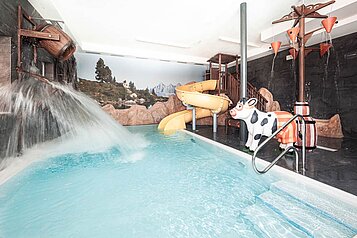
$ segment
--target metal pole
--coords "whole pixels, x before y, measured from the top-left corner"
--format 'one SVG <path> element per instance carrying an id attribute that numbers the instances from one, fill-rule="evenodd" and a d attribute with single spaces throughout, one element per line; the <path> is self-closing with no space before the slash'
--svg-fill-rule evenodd
<path id="1" fill-rule="evenodd" d="M 217 131 L 217 114 L 215 113 L 213 113 L 213 133 L 216 133 Z"/>
<path id="2" fill-rule="evenodd" d="M 240 4 L 240 38 L 241 46 L 240 50 L 241 54 L 240 75 L 241 75 L 240 82 L 240 98 L 244 103 L 247 99 L 247 6 L 246 2 L 244 2 Z M 240 132 L 239 130 L 241 144 L 245 144 L 247 140 L 247 129 L 246 125 L 242 119 L 240 122 Z"/>
<path id="3" fill-rule="evenodd" d="M 41 74 L 44 78 L 45 76 L 45 63 L 43 62 L 41 62 Z"/>
<path id="4" fill-rule="evenodd" d="M 192 130 L 195 131 L 196 129 L 196 109 L 194 106 L 192 109 Z"/>
<path id="5" fill-rule="evenodd" d="M 246 98 L 247 98 L 247 14 L 247 6 L 246 2 L 244 2 L 240 4 L 240 26 L 241 56 L 241 65 L 240 63 L 241 76 L 240 93 L 241 99 Z"/>

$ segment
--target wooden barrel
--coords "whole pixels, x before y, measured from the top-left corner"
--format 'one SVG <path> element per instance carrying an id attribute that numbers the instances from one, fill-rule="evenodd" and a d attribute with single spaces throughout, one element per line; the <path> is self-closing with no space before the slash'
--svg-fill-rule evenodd
<path id="1" fill-rule="evenodd" d="M 316 123 L 310 115 L 310 111 L 309 104 L 306 102 L 296 102 L 294 108 L 294 114 L 299 114 L 303 116 L 305 120 L 306 128 L 306 149 L 309 150 L 315 149 L 317 144 L 317 138 Z M 298 134 L 297 143 L 296 141 L 295 147 L 300 148 L 302 148 L 302 123 L 298 123 Z"/>
<path id="2" fill-rule="evenodd" d="M 68 59 L 72 56 L 76 49 L 76 47 L 73 41 L 66 33 L 54 26 L 50 24 L 46 24 L 39 27 L 37 30 L 43 32 L 53 34 L 58 34 L 59 36 L 59 41 L 53 40 L 44 40 L 44 39 L 39 41 L 40 46 L 47 50 L 51 55 L 58 59 L 62 61 L 64 61 Z"/>
<path id="3" fill-rule="evenodd" d="M 310 110 L 308 102 L 295 102 L 294 107 L 294 113 L 295 115 L 298 114 L 302 115 L 304 117 L 309 117 L 310 115 Z"/>

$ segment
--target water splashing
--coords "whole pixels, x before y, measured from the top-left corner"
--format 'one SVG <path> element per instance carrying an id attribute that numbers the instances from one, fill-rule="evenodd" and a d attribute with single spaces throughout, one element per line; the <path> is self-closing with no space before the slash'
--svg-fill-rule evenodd
<path id="1" fill-rule="evenodd" d="M 329 43 L 332 44 L 333 44 L 332 39 L 332 38 L 331 34 L 328 34 L 329 39 Z"/>
<path id="2" fill-rule="evenodd" d="M 270 78 L 268 84 L 268 89 L 271 90 L 271 84 L 273 80 L 274 76 L 274 72 L 275 60 L 277 55 L 275 54 L 272 61 L 272 65 L 270 74 Z"/>
<path id="3" fill-rule="evenodd" d="M 0 86 L 0 112 L 11 112 L 7 115 L 13 120 L 13 125 L 8 136 L 5 157 L 0 163 L 0 170 L 7 166 L 11 161 L 16 160 L 15 157 L 26 152 L 30 148 L 35 147 L 44 142 L 51 141 L 57 146 L 53 146 L 57 153 L 84 152 L 85 151 L 102 151 L 114 147 L 119 147 L 122 157 L 127 157 L 140 150 L 148 144 L 142 137 L 131 133 L 112 118 L 99 107 L 96 102 L 80 92 L 76 91 L 70 86 L 52 82 L 44 82 L 32 77 L 20 81 L 18 80 L 10 84 Z"/>
<path id="4" fill-rule="evenodd" d="M 325 101 L 325 93 L 326 85 L 326 81 L 328 78 L 328 70 L 330 55 L 330 48 L 327 52 L 327 56 L 326 60 L 325 65 L 324 75 L 322 79 L 323 79 L 322 86 L 322 100 Z"/>
<path id="5" fill-rule="evenodd" d="M 334 76 L 334 84 L 336 92 L 337 105 L 341 104 L 340 103 L 340 93 L 338 83 L 338 79 L 340 75 L 340 69 L 341 71 L 340 64 L 338 56 L 338 54 L 335 50 L 334 53 L 335 51 L 336 61 L 336 68 Z"/>

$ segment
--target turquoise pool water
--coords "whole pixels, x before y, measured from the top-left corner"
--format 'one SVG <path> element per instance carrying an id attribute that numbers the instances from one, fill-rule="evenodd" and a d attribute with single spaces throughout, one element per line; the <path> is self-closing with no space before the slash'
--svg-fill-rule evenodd
<path id="1" fill-rule="evenodd" d="M 158 133 L 155 126 L 129 127 L 132 132 L 144 135 L 150 142 L 149 146 L 138 154 L 123 159 L 118 149 L 114 148 L 103 153 L 69 154 L 47 159 L 33 164 L 0 187 L 0 237 L 12 238 L 27 237 L 196 237 L 352 237 L 357 233 L 355 208 L 344 207 L 340 203 L 335 209 L 331 203 L 325 211 L 295 197 L 287 192 L 291 186 L 271 173 L 263 176 L 255 174 L 246 160 L 182 132 L 167 136 Z M 346 209 L 341 216 L 337 216 L 337 209 Z M 351 214 L 343 218 L 347 211 Z"/>

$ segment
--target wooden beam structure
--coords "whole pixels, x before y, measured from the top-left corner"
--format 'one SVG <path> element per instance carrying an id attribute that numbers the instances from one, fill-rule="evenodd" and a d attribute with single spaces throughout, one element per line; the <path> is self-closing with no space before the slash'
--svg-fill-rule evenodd
<path id="1" fill-rule="evenodd" d="M 294 20 L 293 26 L 296 26 L 298 23 L 300 29 L 298 38 L 297 39 L 298 43 L 298 47 L 297 47 L 300 52 L 299 56 L 299 83 L 298 102 L 305 102 L 305 45 L 309 39 L 310 39 L 314 32 L 323 29 L 321 28 L 316 29 L 305 34 L 305 18 L 326 18 L 329 16 L 319 14 L 317 11 L 331 4 L 335 3 L 335 0 L 331 0 L 331 1 L 324 3 L 311 4 L 306 6 L 303 4 L 299 6 L 292 6 L 292 12 L 286 15 L 279 19 L 272 22 L 274 24 L 291 20 Z M 311 52 L 308 49 L 306 53 Z"/>

